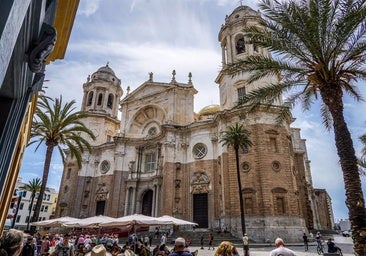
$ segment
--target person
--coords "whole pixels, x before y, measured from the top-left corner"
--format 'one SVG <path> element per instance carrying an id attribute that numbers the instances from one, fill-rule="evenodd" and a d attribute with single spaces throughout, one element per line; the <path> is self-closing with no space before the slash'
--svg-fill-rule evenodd
<path id="1" fill-rule="evenodd" d="M 158 249 L 155 251 L 156 252 L 152 254 L 155 256 L 165 256 L 169 254 L 169 249 L 168 251 L 165 244 L 161 244 L 160 247 L 158 244 Z"/>
<path id="2" fill-rule="evenodd" d="M 107 251 L 105 247 L 103 246 L 105 245 L 100 244 L 95 246 L 94 246 L 91 251 L 84 255 L 87 256 L 111 256 L 112 254 L 108 252 Z"/>
<path id="3" fill-rule="evenodd" d="M 2 236 L 0 238 L 0 256 L 18 256 L 22 252 L 23 244 L 23 232 L 15 229 L 8 229 L 10 230 L 4 232 Z"/>
<path id="4" fill-rule="evenodd" d="M 146 234 L 145 233 L 144 242 L 145 247 L 146 246 L 150 245 L 151 247 L 150 243 L 149 239 L 150 241 L 150 239 L 148 235 Z"/>
<path id="5" fill-rule="evenodd" d="M 338 248 L 332 240 L 333 239 L 329 238 L 327 243 L 328 249 L 328 253 L 335 253 L 337 252 L 337 248 Z"/>
<path id="6" fill-rule="evenodd" d="M 306 234 L 307 233 L 303 233 L 303 240 L 305 248 L 305 251 L 308 251 L 308 238 Z"/>
<path id="7" fill-rule="evenodd" d="M 245 233 L 242 239 L 243 240 L 244 256 L 249 256 L 249 239 L 246 233 Z"/>
<path id="8" fill-rule="evenodd" d="M 205 249 L 203 247 L 204 242 L 204 238 L 203 235 L 201 235 L 200 240 L 201 249 Z"/>
<path id="9" fill-rule="evenodd" d="M 143 256 L 148 256 L 150 255 L 150 251 L 145 247 L 141 239 L 139 239 L 136 244 L 138 245 L 135 248 L 134 252 L 136 255 Z"/>
<path id="10" fill-rule="evenodd" d="M 212 246 L 213 238 L 213 234 L 211 233 L 209 233 L 208 242 L 208 246 L 209 244 L 208 249 L 209 250 L 210 250 L 211 246 L 214 251 L 214 247 Z"/>
<path id="11" fill-rule="evenodd" d="M 220 243 L 220 244 L 217 248 L 216 252 L 215 252 L 214 256 L 239 256 L 239 254 L 234 244 L 230 242 L 226 241 L 224 241 Z"/>
<path id="12" fill-rule="evenodd" d="M 62 245 L 60 242 L 57 246 L 56 246 L 54 251 L 49 255 L 53 256 L 75 256 L 75 252 L 74 245 L 69 242 L 69 234 L 65 234 Z"/>
<path id="13" fill-rule="evenodd" d="M 32 236 L 28 236 L 26 240 L 26 242 L 23 247 L 21 254 L 21 256 L 35 256 L 36 247 L 34 243 L 33 242 L 33 238 Z"/>
<path id="14" fill-rule="evenodd" d="M 180 237 L 178 237 L 177 239 L 176 237 L 174 244 L 174 248 L 173 252 L 168 255 L 171 256 L 192 256 L 192 254 L 186 251 L 185 252 L 185 247 L 186 243 L 184 238 Z"/>
<path id="15" fill-rule="evenodd" d="M 164 232 L 161 237 L 160 244 L 166 244 L 167 240 L 167 238 Z"/>
<path id="16" fill-rule="evenodd" d="M 296 256 L 295 252 L 285 247 L 285 244 L 283 240 L 284 239 L 278 238 L 275 241 L 275 243 L 276 249 L 275 249 L 270 252 L 270 256 Z"/>
<path id="17" fill-rule="evenodd" d="M 321 236 L 320 232 L 317 232 L 315 238 L 316 241 L 318 246 L 321 245 Z"/>
<path id="18" fill-rule="evenodd" d="M 40 255 L 47 255 L 49 252 L 51 244 L 48 236 L 45 236 L 43 239 L 41 246 Z"/>

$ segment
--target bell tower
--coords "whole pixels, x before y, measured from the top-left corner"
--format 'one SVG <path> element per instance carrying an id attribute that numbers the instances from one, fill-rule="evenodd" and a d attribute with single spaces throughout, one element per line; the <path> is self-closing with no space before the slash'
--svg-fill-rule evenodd
<path id="1" fill-rule="evenodd" d="M 100 68 L 90 76 L 87 77 L 87 82 L 83 84 L 83 88 L 84 92 L 81 110 L 86 112 L 90 115 L 83 122 L 92 130 L 96 137 L 97 137 L 95 141 L 91 142 L 92 145 L 99 145 L 111 141 L 112 137 L 118 134 L 120 127 L 120 121 L 118 118 L 119 101 L 123 94 L 123 91 L 121 87 L 121 81 L 115 75 L 114 71 L 107 65 Z"/>
<path id="2" fill-rule="evenodd" d="M 257 24 L 261 18 L 260 14 L 247 6 L 239 6 L 228 16 L 226 16 L 225 21 L 220 30 L 218 37 L 222 51 L 222 69 L 217 77 L 215 81 L 219 85 L 220 97 L 220 104 L 221 110 L 233 108 L 238 100 L 251 90 L 259 87 L 263 84 L 277 78 L 268 78 L 267 81 L 262 81 L 254 83 L 249 86 L 246 82 L 248 75 L 237 72 L 234 77 L 233 74 L 225 72 L 225 68 L 229 65 L 246 58 L 251 55 L 259 55 L 270 56 L 270 54 L 267 50 L 252 44 L 247 44 L 245 41 L 245 35 L 243 31 L 243 28 Z"/>

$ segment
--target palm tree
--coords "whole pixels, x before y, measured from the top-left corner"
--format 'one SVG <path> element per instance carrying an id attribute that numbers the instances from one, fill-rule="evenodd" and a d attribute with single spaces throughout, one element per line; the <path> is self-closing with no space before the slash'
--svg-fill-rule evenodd
<path id="1" fill-rule="evenodd" d="M 85 149 L 91 151 L 91 147 L 89 143 L 82 135 L 85 134 L 95 140 L 95 137 L 91 130 L 86 127 L 82 120 L 83 118 L 87 117 L 87 113 L 79 111 L 74 113 L 75 108 L 73 106 L 76 101 L 67 102 L 63 105 L 62 97 L 54 99 L 44 96 L 40 96 L 32 124 L 31 133 L 31 140 L 30 144 L 37 143 L 36 151 L 41 144 L 45 143 L 46 147 L 46 154 L 43 172 L 42 183 L 39 195 L 33 217 L 33 221 L 37 221 L 39 216 L 41 206 L 48 178 L 51 160 L 54 148 L 56 147 L 61 155 L 64 163 L 65 157 L 65 153 L 62 149 L 68 148 L 71 157 L 75 157 L 77 161 L 79 168 L 81 168 L 82 159 L 81 156 Z"/>
<path id="2" fill-rule="evenodd" d="M 366 73 L 364 66 L 366 59 L 366 0 L 291 0 L 287 1 L 261 0 L 259 7 L 263 18 L 258 26 L 251 26 L 245 29 L 247 43 L 267 49 L 276 55 L 275 59 L 265 56 L 253 55 L 228 67 L 227 71 L 234 74 L 244 72 L 248 74 L 248 84 L 252 83 L 268 76 L 277 76 L 283 78 L 279 81 L 272 82 L 250 92 L 238 103 L 248 106 L 252 110 L 264 104 L 268 107 L 272 105 L 281 97 L 283 93 L 287 93 L 283 109 L 278 117 L 279 122 L 285 119 L 289 110 L 300 102 L 304 110 L 308 110 L 314 101 L 320 99 L 321 104 L 320 111 L 325 126 L 328 130 L 333 128 L 336 146 L 344 179 L 346 194 L 346 204 L 349 210 L 349 217 L 353 231 L 352 234 L 356 255 L 363 255 L 366 250 L 366 216 L 365 205 L 357 163 L 357 159 L 350 132 L 344 118 L 344 108 L 343 95 L 348 94 L 353 96 L 356 101 L 361 100 L 361 96 L 357 93 L 356 81 L 366 79 Z"/>
<path id="3" fill-rule="evenodd" d="M 244 213 L 244 205 L 243 200 L 241 180 L 240 176 L 239 159 L 239 149 L 241 148 L 245 150 L 249 147 L 253 145 L 249 138 L 250 134 L 248 130 L 246 130 L 243 124 L 236 123 L 235 125 L 228 127 L 228 130 L 223 132 L 221 137 L 220 142 L 224 146 L 232 146 L 235 152 L 236 168 L 239 196 L 240 212 L 242 232 L 243 237 L 246 232 L 245 218 Z"/>
<path id="4" fill-rule="evenodd" d="M 27 226 L 26 230 L 29 230 L 29 225 L 31 217 L 31 214 L 33 206 L 34 199 L 36 195 L 36 193 L 40 191 L 41 185 L 41 179 L 39 178 L 34 178 L 26 184 L 19 188 L 31 192 L 31 201 L 29 207 L 29 212 L 28 217 Z"/>
<path id="5" fill-rule="evenodd" d="M 362 135 L 359 138 L 363 145 L 363 148 L 361 150 L 362 155 L 360 159 L 358 160 L 358 164 L 360 168 L 360 171 L 361 175 L 366 175 L 366 134 Z"/>

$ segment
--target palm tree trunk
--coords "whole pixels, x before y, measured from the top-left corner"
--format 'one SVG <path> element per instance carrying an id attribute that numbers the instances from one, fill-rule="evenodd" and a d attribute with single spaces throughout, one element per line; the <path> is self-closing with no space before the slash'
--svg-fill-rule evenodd
<path id="1" fill-rule="evenodd" d="M 34 222 L 38 221 L 39 216 L 44 194 L 46 187 L 47 182 L 49 173 L 51 160 L 53 151 L 55 145 L 52 144 L 48 144 L 50 145 L 47 145 L 46 155 L 43 172 L 41 188 L 40 189 L 39 196 L 37 200 L 35 210 L 33 215 L 32 222 Z M 35 230 L 35 227 L 32 226 L 31 229 L 31 234 L 34 234 Z"/>
<path id="2" fill-rule="evenodd" d="M 239 158 L 239 148 L 235 148 L 236 166 L 237 177 L 239 194 L 240 215 L 241 219 L 242 235 L 243 237 L 246 232 L 246 229 L 244 211 L 244 205 L 243 201 L 242 188 L 240 175 Z"/>
<path id="3" fill-rule="evenodd" d="M 26 230 L 29 230 L 29 226 L 30 222 L 31 214 L 34 201 L 35 193 L 33 193 L 31 197 L 31 202 L 30 204 L 28 217 L 27 226 Z"/>
<path id="4" fill-rule="evenodd" d="M 365 203 L 362 191 L 362 188 L 359 171 L 357 163 L 357 159 L 354 148 L 352 138 L 344 118 L 342 96 L 342 92 L 336 91 L 332 88 L 327 88 L 328 90 L 322 94 L 323 100 L 328 107 L 333 119 L 333 126 L 337 152 L 340 159 L 340 164 L 342 169 L 346 193 L 346 204 L 349 210 L 349 215 L 352 231 L 353 229 L 352 236 L 354 244 L 355 255 L 366 255 L 366 218 Z"/>

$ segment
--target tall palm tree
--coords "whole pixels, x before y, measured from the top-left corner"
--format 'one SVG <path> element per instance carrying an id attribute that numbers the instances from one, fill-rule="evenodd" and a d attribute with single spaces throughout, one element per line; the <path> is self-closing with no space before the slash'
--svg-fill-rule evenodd
<path id="1" fill-rule="evenodd" d="M 31 214 L 33 206 L 34 199 L 36 195 L 36 193 L 40 191 L 41 187 L 41 179 L 39 178 L 34 178 L 26 184 L 19 188 L 31 192 L 31 201 L 29 207 L 29 212 L 28 217 L 27 226 L 26 230 L 29 230 L 29 226 L 31 218 Z"/>
<path id="2" fill-rule="evenodd" d="M 236 166 L 236 170 L 238 185 L 239 198 L 240 214 L 241 219 L 242 235 L 246 234 L 246 229 L 244 211 L 244 205 L 242 191 L 242 187 L 240 175 L 239 158 L 239 148 L 246 149 L 253 145 L 250 139 L 250 134 L 248 130 L 246 130 L 243 124 L 236 123 L 236 124 L 228 127 L 228 130 L 223 132 L 221 137 L 220 142 L 224 146 L 231 146 L 234 148 L 235 154 Z"/>
<path id="3" fill-rule="evenodd" d="M 320 112 L 323 118 L 323 123 L 327 129 L 334 129 L 335 142 L 343 174 L 346 192 L 346 204 L 349 210 L 349 217 L 353 231 L 352 234 L 356 255 L 364 255 L 366 248 L 366 217 L 365 204 L 353 141 L 344 117 L 344 94 L 349 94 L 357 101 L 362 98 L 357 91 L 356 81 L 366 79 L 365 63 L 366 59 L 366 0 L 290 0 L 286 1 L 266 0 L 261 0 L 259 6 L 263 18 L 258 26 L 252 26 L 245 29 L 247 43 L 266 48 L 274 54 L 275 59 L 265 56 L 253 55 L 228 67 L 226 71 L 236 73 L 246 72 L 249 77 L 247 82 L 250 84 L 268 76 L 280 76 L 282 81 L 265 84 L 260 88 L 249 92 L 240 103 L 248 106 L 252 109 L 264 104 L 271 106 L 281 97 L 283 93 L 287 93 L 283 110 L 277 120 L 283 120 L 291 108 L 300 102 L 305 111 L 309 109 L 314 101 L 319 99 L 321 103 Z"/>
<path id="4" fill-rule="evenodd" d="M 360 171 L 361 175 L 366 175 L 366 134 L 362 135 L 359 138 L 363 145 L 363 148 L 361 150 L 362 155 L 360 159 L 359 158 L 358 162 L 360 169 Z"/>
<path id="5" fill-rule="evenodd" d="M 67 102 L 63 105 L 62 97 L 54 99 L 44 96 L 40 96 L 32 124 L 31 133 L 31 140 L 30 144 L 37 143 L 36 151 L 43 142 L 46 146 L 46 155 L 45 159 L 42 179 L 42 183 L 33 218 L 33 221 L 38 221 L 40 210 L 48 178 L 51 160 L 54 148 L 56 147 L 61 155 L 64 163 L 65 157 L 64 148 L 68 148 L 71 157 L 75 157 L 77 161 L 79 168 L 81 168 L 82 159 L 81 156 L 85 149 L 90 151 L 91 147 L 89 143 L 82 135 L 85 134 L 95 140 L 95 137 L 92 131 L 86 127 L 82 120 L 83 118 L 87 117 L 87 113 L 79 111 L 75 112 L 75 107 L 73 107 L 76 101 Z"/>

